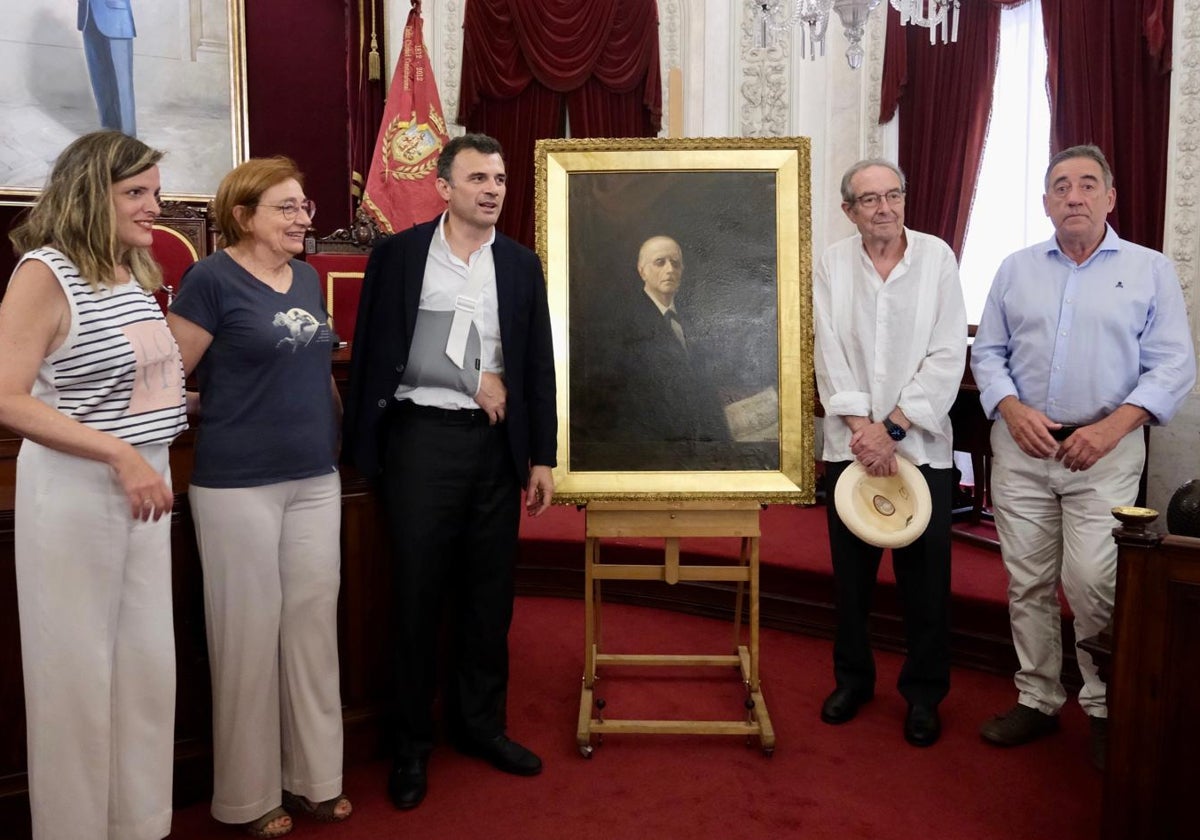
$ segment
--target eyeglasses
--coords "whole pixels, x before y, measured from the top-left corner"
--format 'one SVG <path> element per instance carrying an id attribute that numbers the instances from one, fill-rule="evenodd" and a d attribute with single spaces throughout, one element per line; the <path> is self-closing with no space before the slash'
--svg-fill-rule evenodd
<path id="1" fill-rule="evenodd" d="M 294 202 L 287 202 L 283 204 L 275 205 L 261 205 L 259 206 L 269 207 L 279 210 L 287 221 L 291 221 L 295 219 L 300 211 L 304 212 L 310 221 L 315 217 L 316 209 L 315 202 L 311 199 L 306 199 L 298 203 Z"/>
<path id="2" fill-rule="evenodd" d="M 898 189 L 894 189 L 883 193 L 865 193 L 856 197 L 852 203 L 856 204 L 867 210 L 874 210 L 879 206 L 881 201 L 886 199 L 887 203 L 891 206 L 897 206 L 903 203 L 905 199 L 905 191 Z"/>

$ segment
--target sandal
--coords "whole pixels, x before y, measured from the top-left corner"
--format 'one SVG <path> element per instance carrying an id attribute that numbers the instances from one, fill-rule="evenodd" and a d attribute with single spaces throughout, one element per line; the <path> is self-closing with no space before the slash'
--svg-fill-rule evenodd
<path id="1" fill-rule="evenodd" d="M 249 836 L 263 840 L 281 837 L 291 832 L 293 828 L 291 817 L 283 807 L 277 807 L 264 814 L 254 821 L 244 824 L 243 829 Z"/>
<path id="2" fill-rule="evenodd" d="M 344 821 L 350 817 L 353 810 L 349 799 L 341 794 L 322 802 L 314 803 L 304 797 L 289 792 L 285 790 L 282 795 L 285 806 L 293 811 L 304 814 L 321 822 L 331 823 Z M 344 811 L 338 811 L 344 805 Z"/>

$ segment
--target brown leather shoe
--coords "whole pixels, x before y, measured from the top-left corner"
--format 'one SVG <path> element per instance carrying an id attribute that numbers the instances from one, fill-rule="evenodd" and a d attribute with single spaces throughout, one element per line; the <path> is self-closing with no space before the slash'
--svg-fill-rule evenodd
<path id="1" fill-rule="evenodd" d="M 1089 757 L 1092 765 L 1098 770 L 1104 772 L 1106 765 L 1108 733 L 1107 717 L 1089 716 L 1090 739 L 1089 744 Z"/>
<path id="2" fill-rule="evenodd" d="M 993 717 L 981 726 L 980 733 L 984 740 L 999 746 L 1009 747 L 1023 745 L 1055 732 L 1059 727 L 1058 715 L 1048 715 L 1038 710 L 1018 703 L 1004 714 Z"/>

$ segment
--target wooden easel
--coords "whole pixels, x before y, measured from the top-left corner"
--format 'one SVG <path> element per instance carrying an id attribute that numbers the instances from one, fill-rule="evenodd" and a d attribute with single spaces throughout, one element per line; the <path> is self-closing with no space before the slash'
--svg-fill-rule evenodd
<path id="1" fill-rule="evenodd" d="M 585 663 L 576 741 L 583 757 L 592 757 L 591 735 L 609 733 L 699 734 L 758 736 L 765 756 L 773 754 L 775 739 L 759 681 L 759 503 L 752 501 L 704 501 L 696 502 L 591 502 L 586 507 L 585 576 Z M 681 581 L 718 581 L 737 582 L 732 653 L 705 655 L 614 654 L 601 652 L 601 582 L 605 580 L 660 580 L 672 585 Z M 744 718 L 729 720 L 640 720 L 593 717 L 595 684 L 600 665 L 641 666 L 737 666 L 747 694 Z M 741 550 L 737 565 L 681 565 L 679 555 L 680 537 L 741 537 Z M 660 564 L 607 564 L 600 561 L 601 540 L 618 537 L 664 538 L 664 562 Z M 742 602 L 746 583 L 749 587 L 748 645 L 742 643 Z"/>

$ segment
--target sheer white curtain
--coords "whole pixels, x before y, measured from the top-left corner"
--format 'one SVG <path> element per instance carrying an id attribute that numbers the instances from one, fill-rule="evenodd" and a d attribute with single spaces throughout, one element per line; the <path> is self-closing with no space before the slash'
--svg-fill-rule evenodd
<path id="1" fill-rule="evenodd" d="M 996 270 L 1005 256 L 1023 247 L 1047 239 L 1054 232 L 1042 206 L 1044 172 L 1049 158 L 1050 121 L 1046 84 L 1046 55 L 1040 0 L 1033 0 L 1018 7 L 1002 10 L 998 67 L 994 85 L 994 98 L 980 174 L 964 244 L 960 269 L 969 323 L 977 324 Z"/>

